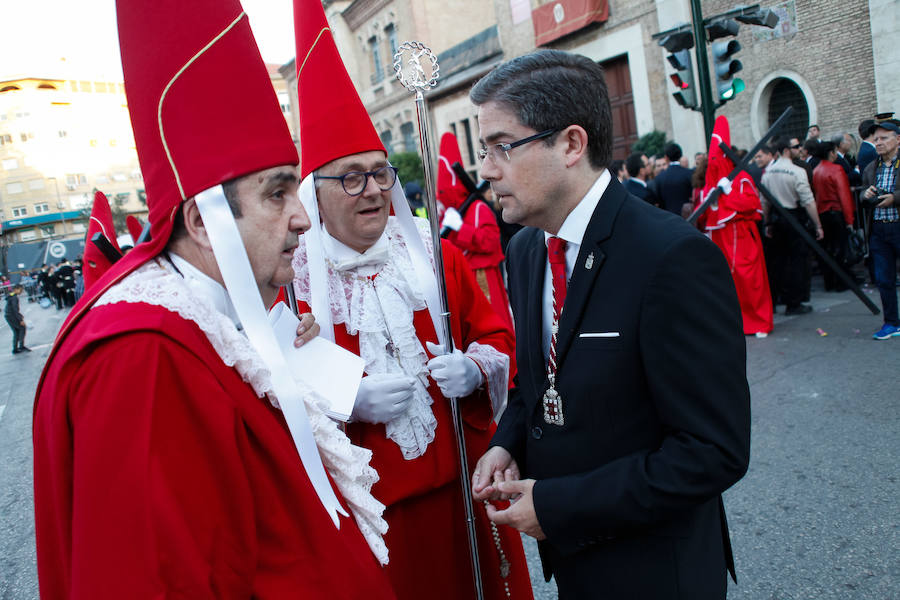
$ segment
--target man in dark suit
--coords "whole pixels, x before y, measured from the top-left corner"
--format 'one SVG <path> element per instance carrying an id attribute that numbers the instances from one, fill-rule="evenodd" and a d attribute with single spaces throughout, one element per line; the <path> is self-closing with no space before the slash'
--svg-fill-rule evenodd
<path id="1" fill-rule="evenodd" d="M 694 171 L 681 166 L 679 162 L 682 155 L 682 148 L 677 143 L 668 143 L 664 149 L 665 155 L 669 162 L 669 166 L 654 178 L 654 184 L 661 208 L 680 216 L 684 205 L 691 202 L 691 196 L 693 189 L 691 178 Z"/>
<path id="2" fill-rule="evenodd" d="M 487 509 L 491 519 L 537 538 L 546 579 L 555 576 L 561 598 L 643 598 L 724 599 L 727 571 L 735 572 L 721 493 L 744 476 L 749 460 L 749 399 L 740 309 L 731 275 L 721 252 L 703 235 L 676 216 L 655 209 L 626 191 L 605 169 L 611 158 L 612 122 L 607 90 L 600 66 L 587 58 L 555 50 L 541 50 L 500 65 L 473 88 L 469 96 L 478 107 L 483 162 L 481 176 L 490 182 L 507 220 L 527 225 L 510 243 L 508 257 L 510 298 L 516 323 L 518 376 L 491 447 L 479 460 L 473 475 L 473 494 L 478 500 L 511 498 L 516 501 L 506 510 Z"/>
<path id="3" fill-rule="evenodd" d="M 636 152 L 628 156 L 625 162 L 625 166 L 630 177 L 622 183 L 628 192 L 655 206 L 659 206 L 659 203 L 654 192 L 648 185 L 647 178 L 651 168 L 648 157 L 642 153 Z"/>

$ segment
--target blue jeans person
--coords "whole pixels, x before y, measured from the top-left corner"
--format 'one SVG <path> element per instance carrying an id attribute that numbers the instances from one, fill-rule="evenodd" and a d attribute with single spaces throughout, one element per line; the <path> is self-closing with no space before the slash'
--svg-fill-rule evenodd
<path id="1" fill-rule="evenodd" d="M 900 252 L 900 222 L 873 222 L 870 237 L 870 252 L 873 259 L 874 271 L 876 283 L 880 293 L 885 323 L 900 328 L 900 317 L 898 317 L 898 303 L 897 292 L 895 283 L 897 274 L 896 262 Z"/>

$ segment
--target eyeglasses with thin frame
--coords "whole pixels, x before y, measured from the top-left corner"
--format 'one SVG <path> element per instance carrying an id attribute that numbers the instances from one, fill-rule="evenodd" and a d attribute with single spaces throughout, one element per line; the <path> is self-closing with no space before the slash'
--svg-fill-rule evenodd
<path id="1" fill-rule="evenodd" d="M 356 196 L 362 194 L 368 184 L 368 178 L 371 176 L 381 191 L 389 191 L 395 184 L 398 168 L 387 165 L 371 171 L 363 172 L 352 171 L 339 176 L 327 176 L 315 174 L 315 180 L 339 180 L 345 193 L 351 196 Z"/>
<path id="2" fill-rule="evenodd" d="M 492 145 L 488 147 L 483 146 L 478 151 L 479 158 L 483 163 L 488 156 L 496 163 L 501 155 L 505 156 L 506 160 L 510 162 L 509 151 L 522 145 L 548 137 L 561 130 L 555 128 L 546 130 L 510 143 L 504 143 Z"/>
<path id="3" fill-rule="evenodd" d="M 801 144 L 797 144 L 795 145 L 794 145 L 789 146 L 793 149 L 799 149 L 803 146 Z"/>

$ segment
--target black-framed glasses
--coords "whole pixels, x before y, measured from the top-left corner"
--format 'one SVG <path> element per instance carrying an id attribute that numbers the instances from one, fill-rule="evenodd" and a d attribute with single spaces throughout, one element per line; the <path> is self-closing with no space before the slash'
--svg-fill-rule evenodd
<path id="1" fill-rule="evenodd" d="M 799 144 L 791 145 L 790 148 L 795 149 L 799 149 L 803 146 L 802 145 L 798 143 Z"/>
<path id="2" fill-rule="evenodd" d="M 495 144 L 488 147 L 482 147 L 478 152 L 479 159 L 483 162 L 488 156 L 496 163 L 499 159 L 501 155 L 505 156 L 506 160 L 511 161 L 508 152 L 512 149 L 521 146 L 525 144 L 545 138 L 558 132 L 560 129 L 552 128 L 510 143 Z"/>
<path id="3" fill-rule="evenodd" d="M 351 196 L 361 195 L 368 184 L 368 178 L 371 176 L 381 191 L 389 191 L 395 184 L 398 168 L 387 165 L 371 171 L 363 172 L 352 171 L 339 176 L 327 176 L 315 174 L 315 180 L 339 180 L 345 193 Z"/>

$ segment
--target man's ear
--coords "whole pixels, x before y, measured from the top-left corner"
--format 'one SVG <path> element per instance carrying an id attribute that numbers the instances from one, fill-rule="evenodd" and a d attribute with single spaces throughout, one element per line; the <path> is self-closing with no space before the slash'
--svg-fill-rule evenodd
<path id="1" fill-rule="evenodd" d="M 561 132 L 562 141 L 565 143 L 565 161 L 566 167 L 571 167 L 588 154 L 588 133 L 579 125 L 571 125 Z"/>
<path id="2" fill-rule="evenodd" d="M 188 236 L 198 245 L 203 248 L 211 251 L 211 246 L 207 232 L 198 207 L 194 198 L 192 197 L 185 201 L 182 207 L 182 212 L 185 230 Z"/>

